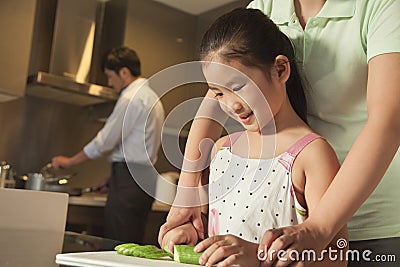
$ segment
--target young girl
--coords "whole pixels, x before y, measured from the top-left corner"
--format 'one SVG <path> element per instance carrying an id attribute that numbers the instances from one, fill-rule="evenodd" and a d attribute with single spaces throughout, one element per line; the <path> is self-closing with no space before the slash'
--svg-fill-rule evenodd
<path id="1" fill-rule="evenodd" d="M 307 126 L 305 96 L 302 85 L 294 60 L 294 51 L 289 39 L 259 10 L 239 8 L 222 16 L 212 25 L 203 38 L 200 50 L 203 62 L 203 72 L 222 109 L 231 117 L 241 123 L 245 130 L 225 136 L 217 141 L 209 169 L 209 184 L 208 233 L 210 237 L 196 245 L 196 251 L 204 251 L 199 263 L 209 266 L 219 262 L 217 266 L 228 266 L 234 264 L 241 266 L 260 266 L 260 260 L 257 256 L 258 244 L 266 230 L 302 223 L 313 210 L 339 168 L 335 153 L 326 140 L 316 134 Z M 182 243 L 194 245 L 199 241 L 198 234 L 190 221 L 166 233 L 162 241 L 162 246 Z M 346 266 L 346 260 L 331 260 L 326 256 L 323 261 L 317 254 L 314 261 L 322 266 Z M 347 238 L 346 228 L 343 228 L 329 245 L 335 248 L 338 238 Z M 286 252 L 279 256 L 294 257 L 297 254 Z"/>

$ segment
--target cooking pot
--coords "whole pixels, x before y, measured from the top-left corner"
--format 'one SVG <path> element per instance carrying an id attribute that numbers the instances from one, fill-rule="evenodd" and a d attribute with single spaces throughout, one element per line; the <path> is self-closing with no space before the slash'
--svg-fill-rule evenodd
<path id="1" fill-rule="evenodd" d="M 25 189 L 34 190 L 43 190 L 46 182 L 42 174 L 40 173 L 30 173 L 21 177 L 23 178 L 21 179 L 25 180 Z"/>
<path id="2" fill-rule="evenodd" d="M 24 187 L 25 189 L 36 190 L 44 190 L 44 188 L 48 185 L 53 185 L 51 184 L 59 185 L 63 185 L 68 183 L 68 179 L 74 175 L 76 174 L 62 176 L 60 177 L 46 177 L 41 173 L 28 173 L 28 174 L 21 177 L 25 182 L 25 186 Z"/>
<path id="3" fill-rule="evenodd" d="M 83 188 L 71 187 L 67 185 L 67 181 L 64 176 L 64 178 L 46 178 L 40 173 L 30 173 L 20 178 L 25 181 L 25 189 L 33 190 L 46 191 L 56 192 L 67 193 L 71 196 L 79 196 L 85 193 L 94 191 L 92 188 Z"/>
<path id="4" fill-rule="evenodd" d="M 26 175 L 24 175 L 17 180 L 21 182 L 22 188 L 33 190 L 57 192 L 67 193 L 71 196 L 79 196 L 85 193 L 94 191 L 92 188 L 82 188 L 72 187 L 67 185 L 70 178 L 76 175 L 77 173 L 61 175 L 55 171 L 51 163 L 47 163 L 38 173 L 29 173 Z"/>

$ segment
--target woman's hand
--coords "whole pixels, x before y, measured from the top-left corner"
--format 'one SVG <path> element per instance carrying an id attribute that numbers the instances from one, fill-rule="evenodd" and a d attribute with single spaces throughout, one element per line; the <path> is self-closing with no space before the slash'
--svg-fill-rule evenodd
<path id="1" fill-rule="evenodd" d="M 204 251 L 203 255 L 200 258 L 199 263 L 203 265 L 210 266 L 217 263 L 217 267 L 226 267 L 235 264 L 239 266 L 254 267 L 260 266 L 260 262 L 257 257 L 257 252 L 258 244 L 246 241 L 238 237 L 231 235 L 218 235 L 208 238 L 201 242 L 195 247 L 195 251 L 199 252 Z"/>
<path id="2" fill-rule="evenodd" d="M 160 228 L 158 239 L 160 246 L 163 242 L 162 240 L 167 232 L 176 227 L 184 224 L 188 222 L 191 222 L 197 232 L 199 241 L 200 240 L 204 239 L 204 227 L 201 216 L 201 205 L 207 203 L 208 199 L 204 196 L 207 195 L 203 189 L 193 185 L 178 185 L 177 192 L 173 204 L 168 214 L 166 222 Z M 182 172 L 180 177 L 186 178 L 185 177 Z M 203 209 L 208 207 L 203 205 Z M 201 182 L 196 181 L 197 184 Z M 182 183 L 182 180 L 179 182 Z"/>
<path id="3" fill-rule="evenodd" d="M 325 234 L 318 227 L 306 221 L 301 224 L 266 231 L 258 247 L 258 254 L 260 258 L 264 259 L 261 264 L 261 267 L 268 267 L 273 266 L 277 267 L 288 266 L 302 267 L 309 266 L 312 262 L 299 261 L 297 262 L 291 261 L 300 255 L 300 258 L 304 250 L 313 250 L 318 258 L 323 249 L 327 246 L 331 239 L 331 237 Z M 296 253 L 292 252 L 290 251 L 296 251 Z"/>
<path id="4" fill-rule="evenodd" d="M 158 241 L 160 245 L 165 244 L 164 239 L 167 233 L 177 227 L 187 223 L 191 223 L 197 233 L 198 239 L 204 239 L 204 228 L 201 217 L 201 211 L 200 207 L 180 207 L 172 206 L 169 212 L 167 217 L 167 221 L 161 226 L 159 232 Z"/>
<path id="5" fill-rule="evenodd" d="M 187 223 L 185 224 L 177 227 L 167 232 L 164 237 L 161 244 L 160 244 L 163 249 L 166 245 L 168 248 L 172 253 L 173 251 L 173 246 L 177 244 L 183 244 L 193 246 L 198 242 L 198 237 L 197 232 L 193 225 L 191 223 Z"/>

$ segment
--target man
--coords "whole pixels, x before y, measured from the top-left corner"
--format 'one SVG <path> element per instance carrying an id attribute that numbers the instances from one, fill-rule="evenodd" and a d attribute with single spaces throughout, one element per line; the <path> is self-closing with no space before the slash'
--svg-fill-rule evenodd
<path id="1" fill-rule="evenodd" d="M 157 95 L 149 86 L 147 80 L 141 77 L 140 61 L 135 51 L 125 47 L 113 48 L 104 58 L 102 67 L 108 79 L 108 84 L 120 95 L 113 111 L 102 128 L 94 139 L 85 146 L 83 150 L 71 157 L 57 156 L 52 159 L 52 164 L 55 169 L 65 168 L 98 158 L 106 153 L 111 152 L 109 159 L 112 164 L 112 173 L 95 189 L 99 191 L 108 186 L 108 196 L 105 208 L 104 237 L 127 242 L 142 243 L 145 230 L 146 219 L 151 207 L 153 198 L 141 188 L 154 188 L 156 179 L 156 172 L 152 166 L 156 162 L 161 140 L 161 133 L 164 116 L 163 107 Z"/>

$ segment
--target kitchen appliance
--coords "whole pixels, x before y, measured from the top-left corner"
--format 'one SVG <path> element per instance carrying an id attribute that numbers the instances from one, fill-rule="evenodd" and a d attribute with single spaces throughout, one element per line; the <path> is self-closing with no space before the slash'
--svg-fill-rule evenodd
<path id="1" fill-rule="evenodd" d="M 25 189 L 35 190 L 40 191 L 44 189 L 45 183 L 46 182 L 42 174 L 40 173 L 30 173 L 26 176 L 22 176 L 25 178 L 26 178 Z"/>
<path id="2" fill-rule="evenodd" d="M 82 106 L 106 102 L 115 101 L 118 97 L 114 90 L 106 86 L 106 78 L 100 65 L 102 57 L 109 49 L 123 44 L 126 13 L 126 0 L 58 0 L 54 9 L 49 9 L 49 0 L 38 0 L 34 29 L 33 42 L 31 54 L 31 67 L 26 94 Z M 54 17 L 54 25 L 49 27 L 47 17 Z M 43 51 L 43 44 L 47 44 L 47 47 L 51 47 L 51 51 Z"/>
<path id="3" fill-rule="evenodd" d="M 41 173 L 28 173 L 27 175 L 23 175 L 20 179 L 24 181 L 25 184 L 23 189 L 42 191 L 56 192 L 69 194 L 71 196 L 79 196 L 85 193 L 88 193 L 94 190 L 90 187 L 84 188 L 72 187 L 67 184 L 69 179 L 75 174 L 58 177 L 46 177 Z"/>
<path id="4" fill-rule="evenodd" d="M 85 193 L 93 192 L 93 188 L 89 187 L 83 188 L 76 187 L 72 187 L 66 184 L 61 184 L 47 181 L 40 173 L 30 173 L 30 174 L 22 176 L 22 178 L 25 182 L 24 189 L 30 190 L 43 191 L 53 192 L 66 193 L 71 196 L 80 196 Z"/>
<path id="5" fill-rule="evenodd" d="M 51 162 L 42 167 L 39 173 L 29 173 L 26 175 L 21 176 L 18 180 L 22 180 L 24 184 L 22 188 L 30 190 L 47 191 L 54 192 L 67 193 L 71 196 L 79 196 L 84 193 L 88 193 L 94 190 L 90 187 L 86 188 L 82 188 L 72 187 L 68 185 L 69 179 L 76 175 L 78 173 L 67 174 L 61 175 L 53 168 Z"/>
<path id="6" fill-rule="evenodd" d="M 15 176 L 16 174 L 11 165 L 6 162 L 7 161 L 3 161 L 1 162 L 0 173 L 0 188 L 14 188 L 15 186 Z"/>

